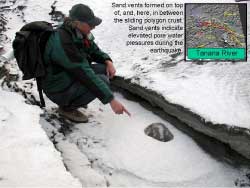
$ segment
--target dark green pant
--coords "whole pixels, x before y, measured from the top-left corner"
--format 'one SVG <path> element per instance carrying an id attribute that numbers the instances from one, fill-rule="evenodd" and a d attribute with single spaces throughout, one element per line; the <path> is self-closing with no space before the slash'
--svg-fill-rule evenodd
<path id="1" fill-rule="evenodd" d="M 88 90 L 84 89 L 82 89 L 83 85 L 78 81 L 76 81 L 70 86 L 68 88 L 61 92 L 55 93 L 49 94 L 51 93 L 46 93 L 47 97 L 52 101 L 65 110 L 72 110 L 76 109 L 80 107 L 84 107 L 96 98 L 96 96 Z M 95 73 L 108 85 L 109 85 L 109 79 L 107 75 L 106 74 L 106 65 L 102 64 L 93 64 L 91 66 Z"/>

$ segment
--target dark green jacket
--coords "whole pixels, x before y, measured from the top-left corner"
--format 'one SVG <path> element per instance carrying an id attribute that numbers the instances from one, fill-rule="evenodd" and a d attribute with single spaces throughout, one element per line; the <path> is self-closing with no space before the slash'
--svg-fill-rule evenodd
<path id="1" fill-rule="evenodd" d="M 75 81 L 79 81 L 83 86 L 83 90 L 88 90 L 91 92 L 105 104 L 109 102 L 113 99 L 113 95 L 107 84 L 96 75 L 90 66 L 90 62 L 104 63 L 105 60 L 111 60 L 109 56 L 105 53 L 100 50 L 93 40 L 85 39 L 80 37 L 77 34 L 76 30 L 64 24 L 50 36 L 50 37 L 47 43 L 44 54 L 44 60 L 47 67 L 47 72 L 45 77 L 43 81 L 43 90 L 47 93 L 63 92 L 67 88 Z"/>

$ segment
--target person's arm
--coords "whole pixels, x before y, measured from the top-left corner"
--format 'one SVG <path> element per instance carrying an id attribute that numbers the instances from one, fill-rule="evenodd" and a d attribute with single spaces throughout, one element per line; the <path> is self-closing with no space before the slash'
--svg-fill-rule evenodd
<path id="1" fill-rule="evenodd" d="M 106 69 L 107 75 L 110 77 L 108 78 L 113 78 L 116 72 L 116 70 L 113 64 L 113 62 L 109 55 L 103 52 L 97 45 L 94 41 L 95 40 L 91 40 L 91 51 L 90 56 L 91 54 L 91 59 L 95 62 L 99 63 L 103 63 L 106 64 Z"/>
<path id="2" fill-rule="evenodd" d="M 108 103 L 112 101 L 114 97 L 111 90 L 109 88 L 106 83 L 99 78 L 94 72 L 90 66 L 85 56 L 79 50 L 75 45 L 72 40 L 70 34 L 64 31 L 59 31 L 59 32 L 55 34 L 55 43 L 53 46 L 53 51 L 51 55 L 54 61 L 61 66 L 70 74 L 76 78 L 78 80 L 92 92 L 96 97 L 100 99 L 103 104 L 104 104 Z"/>
<path id="3" fill-rule="evenodd" d="M 110 56 L 106 53 L 102 51 L 94 41 L 94 39 L 90 40 L 90 45 L 91 43 L 90 48 L 91 48 L 90 51 L 90 55 L 92 60 L 97 63 L 105 63 L 105 61 L 109 61 L 112 62 L 112 60 Z"/>

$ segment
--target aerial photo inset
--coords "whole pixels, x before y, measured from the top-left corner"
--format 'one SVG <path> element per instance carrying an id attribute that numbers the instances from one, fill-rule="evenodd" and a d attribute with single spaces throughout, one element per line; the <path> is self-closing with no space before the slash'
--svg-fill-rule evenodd
<path id="1" fill-rule="evenodd" d="M 242 15 L 246 15 L 245 10 L 247 9 L 242 9 L 242 5 L 236 4 L 186 4 L 186 11 L 185 22 L 186 20 L 185 29 L 185 39 L 186 55 L 188 48 L 245 48 L 246 53 L 246 29 L 244 24 L 246 24 L 246 16 L 242 17 Z"/>

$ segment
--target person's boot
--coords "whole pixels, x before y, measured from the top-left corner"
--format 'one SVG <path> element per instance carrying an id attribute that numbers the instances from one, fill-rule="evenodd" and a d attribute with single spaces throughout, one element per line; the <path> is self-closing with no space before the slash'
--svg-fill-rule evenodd
<path id="1" fill-rule="evenodd" d="M 73 110 L 64 110 L 63 108 L 59 107 L 58 110 L 59 115 L 60 115 L 74 122 L 80 123 L 84 123 L 88 122 L 88 117 L 84 114 L 78 110 L 77 109 Z"/>

